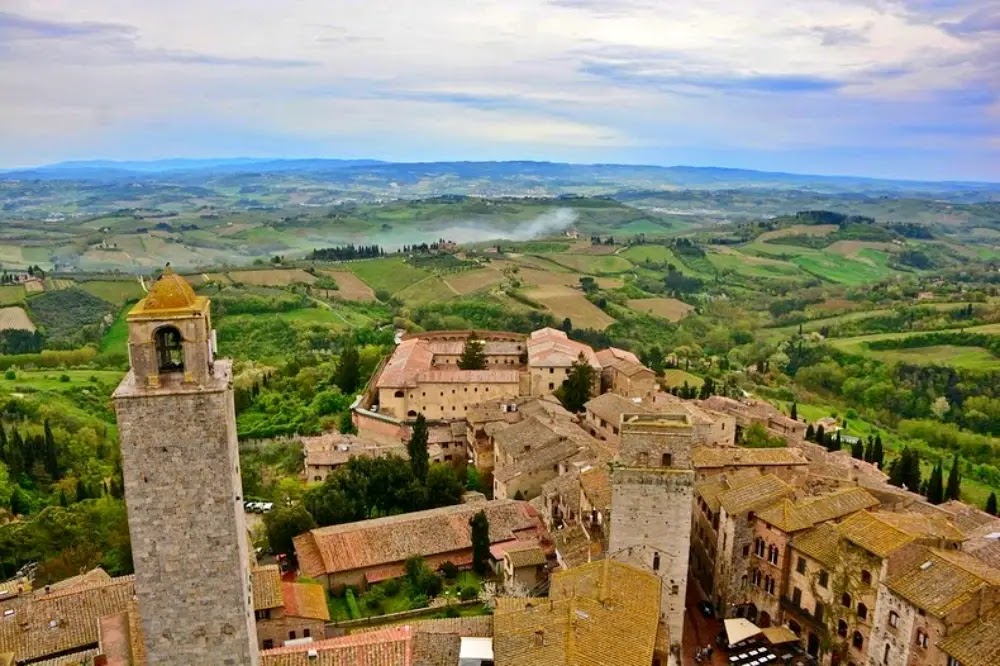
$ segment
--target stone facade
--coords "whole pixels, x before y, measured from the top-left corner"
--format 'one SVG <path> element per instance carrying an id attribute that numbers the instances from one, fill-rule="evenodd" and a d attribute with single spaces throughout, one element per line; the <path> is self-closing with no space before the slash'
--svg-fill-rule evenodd
<path id="1" fill-rule="evenodd" d="M 318 619 L 290 616 L 286 614 L 284 608 L 279 608 L 258 611 L 258 618 L 256 623 L 258 644 L 261 649 L 269 649 L 283 646 L 285 641 L 307 638 L 312 638 L 317 641 L 325 639 L 325 621 Z"/>
<path id="2" fill-rule="evenodd" d="M 132 369 L 113 394 L 119 430 L 126 500 L 135 570 L 136 590 L 148 662 L 160 666 L 256 666 L 259 661 L 254 624 L 247 531 L 244 520 L 230 363 L 210 360 L 207 302 L 197 298 L 186 284 L 173 286 L 181 295 L 163 307 L 154 307 L 164 288 L 155 286 L 129 317 Z M 162 350 L 146 339 L 167 325 L 183 331 L 183 367 L 164 367 Z"/>
<path id="3" fill-rule="evenodd" d="M 687 416 L 666 415 L 627 415 L 622 418 L 620 451 L 611 476 L 612 495 L 608 554 L 613 558 L 638 564 L 661 579 L 660 623 L 665 627 L 669 643 L 668 664 L 679 664 L 683 634 L 690 538 L 694 474 L 691 468 L 692 427 Z"/>

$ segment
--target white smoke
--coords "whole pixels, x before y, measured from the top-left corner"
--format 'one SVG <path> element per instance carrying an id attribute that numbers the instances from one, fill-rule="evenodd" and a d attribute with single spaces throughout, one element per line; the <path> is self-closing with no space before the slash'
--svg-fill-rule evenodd
<path id="1" fill-rule="evenodd" d="M 568 208 L 559 208 L 539 215 L 531 220 L 503 226 L 492 224 L 469 222 L 460 222 L 432 233 L 436 236 L 462 244 L 496 240 L 525 241 L 561 232 L 567 229 L 577 222 L 579 216 L 575 210 Z"/>

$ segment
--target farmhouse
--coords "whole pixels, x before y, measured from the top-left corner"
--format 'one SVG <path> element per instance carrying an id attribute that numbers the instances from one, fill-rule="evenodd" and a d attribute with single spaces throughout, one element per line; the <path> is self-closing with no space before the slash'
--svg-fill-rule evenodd
<path id="1" fill-rule="evenodd" d="M 294 538 L 294 545 L 302 574 L 322 581 L 330 589 L 339 589 L 347 585 L 364 586 L 403 575 L 405 559 L 415 555 L 423 556 L 433 569 L 448 561 L 460 567 L 469 567 L 472 562 L 472 550 L 470 520 L 477 512 L 484 511 L 489 521 L 491 543 L 495 546 L 511 542 L 533 542 L 544 547 L 548 540 L 548 535 L 537 511 L 525 502 L 506 500 L 496 500 L 453 506 L 315 529 Z"/>

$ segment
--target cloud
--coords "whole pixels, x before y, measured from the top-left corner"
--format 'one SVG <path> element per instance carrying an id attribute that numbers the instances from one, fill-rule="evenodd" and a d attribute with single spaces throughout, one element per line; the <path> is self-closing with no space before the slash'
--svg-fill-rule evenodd
<path id="1" fill-rule="evenodd" d="M 859 30 L 851 27 L 839 26 L 815 26 L 811 30 L 820 37 L 822 46 L 864 45 L 869 42 L 867 31 L 863 29 Z"/>
<path id="2" fill-rule="evenodd" d="M 132 26 L 94 21 L 68 22 L 33 18 L 8 12 L 0 12 L 0 34 L 6 39 L 15 39 L 26 36 L 34 38 L 49 39 L 61 39 L 77 37 L 111 36 L 116 37 L 130 37 L 135 35 L 136 29 Z"/>

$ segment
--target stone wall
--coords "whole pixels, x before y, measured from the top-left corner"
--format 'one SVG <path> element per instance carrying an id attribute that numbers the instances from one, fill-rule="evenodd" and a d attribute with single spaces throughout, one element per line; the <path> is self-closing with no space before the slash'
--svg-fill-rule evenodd
<path id="1" fill-rule="evenodd" d="M 228 362 L 219 361 L 211 385 L 149 389 L 137 385 L 130 371 L 114 395 L 120 437 L 126 498 L 140 612 L 149 662 L 162 666 L 255 666 L 258 662 L 253 613 L 246 526 L 243 511 L 233 399 Z"/>
<path id="2" fill-rule="evenodd" d="M 270 617 L 257 620 L 257 632 L 258 646 L 262 649 L 268 649 L 272 647 L 281 647 L 285 641 L 310 637 L 317 641 L 325 639 L 325 623 L 321 620 L 288 616 L 280 609 L 271 609 Z"/>
<path id="3" fill-rule="evenodd" d="M 520 381 L 516 380 L 512 382 L 426 382 L 414 387 L 403 389 L 379 388 L 379 413 L 401 419 L 414 417 L 422 412 L 427 419 L 463 419 L 469 408 L 489 400 L 506 397 L 513 398 L 520 394 Z"/>

